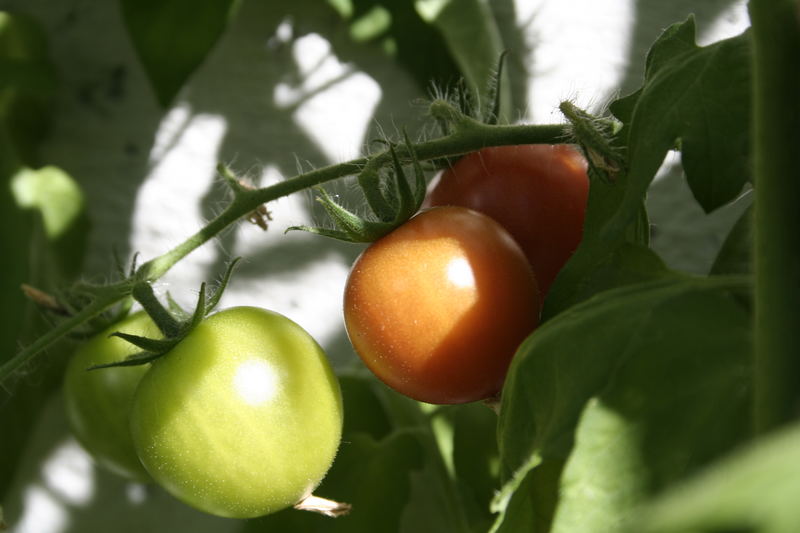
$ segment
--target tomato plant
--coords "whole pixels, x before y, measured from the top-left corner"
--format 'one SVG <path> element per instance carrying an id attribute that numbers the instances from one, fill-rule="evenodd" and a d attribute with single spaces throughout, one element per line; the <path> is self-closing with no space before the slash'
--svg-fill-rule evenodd
<path id="1" fill-rule="evenodd" d="M 540 300 L 536 281 L 519 247 L 500 225 L 485 215 L 460 207 L 440 207 L 424 211 L 367 248 L 354 264 L 346 284 L 344 298 L 344 315 L 347 332 L 356 351 L 368 367 L 390 387 L 417 400 L 443 404 L 463 403 L 488 398 L 500 390 L 509 363 L 518 345 L 536 327 Z"/>
<path id="2" fill-rule="evenodd" d="M 533 269 L 542 294 L 546 295 L 550 286 L 561 268 L 581 242 L 589 185 L 586 162 L 575 149 L 567 145 L 548 145 L 540 144 L 490 147 L 468 154 L 440 174 L 431 184 L 425 205 L 457 205 L 474 209 L 495 219 L 508 230 L 524 251 Z"/>
<path id="3" fill-rule="evenodd" d="M 542 2 L 534 18 L 527 0 L 442 2 L 215 2 L 200 11 L 185 1 L 54 2 L 47 0 L 8 0 L 0 13 L 0 251 L 3 263 L 0 341 L 0 529 L 40 533 L 128 530 L 232 533 L 362 531 L 645 533 L 734 530 L 785 533 L 800 523 L 798 459 L 800 387 L 799 210 L 796 147 L 800 145 L 800 33 L 796 0 L 722 0 L 711 2 L 582 2 L 579 17 L 567 2 Z M 271 394 L 259 362 L 248 366 L 224 348 L 252 342 L 252 354 L 278 342 L 272 328 L 234 328 L 217 344 L 203 319 L 218 300 L 201 289 L 193 315 L 155 305 L 164 287 L 181 300 L 219 272 L 233 252 L 248 264 L 225 297 L 232 306 L 260 300 L 291 311 L 323 335 L 343 382 L 347 420 L 336 462 L 314 492 L 353 504 L 351 514 L 332 520 L 289 510 L 250 520 L 227 520 L 200 512 L 155 486 L 145 491 L 92 466 L 65 436 L 65 410 L 52 393 L 63 383 L 69 345 L 58 342 L 134 297 L 151 315 L 167 339 L 127 338 L 142 350 L 139 363 L 165 355 L 189 333 L 188 345 L 151 364 L 142 384 L 161 374 L 138 404 L 141 454 L 166 488 L 195 507 L 230 516 L 252 516 L 301 498 L 319 479 L 299 467 L 333 441 L 305 400 L 324 404 L 330 384 L 289 387 L 303 402 L 289 423 L 258 424 L 271 416 L 224 390 L 226 380 L 256 398 Z M 527 316 L 499 275 L 478 279 L 474 252 L 447 264 L 447 241 L 408 239 L 406 249 L 374 272 L 376 292 L 363 291 L 347 322 L 354 345 L 397 389 L 443 396 L 428 401 L 459 401 L 503 391 L 495 412 L 478 403 L 432 407 L 396 392 L 366 371 L 341 327 L 344 280 L 359 250 L 349 244 L 281 231 L 290 226 L 351 242 L 375 243 L 364 259 L 396 237 L 427 192 L 425 171 L 453 161 L 428 200 L 450 187 L 471 201 L 499 198 L 490 219 L 505 230 L 525 257 L 525 241 L 505 218 L 523 214 L 522 232 L 543 230 L 547 240 L 526 263 L 547 295 L 537 327 L 514 351 L 505 328 Z M 537 149 L 551 156 L 576 153 L 555 143 L 582 147 L 592 175 L 582 232 L 567 232 L 576 219 L 535 221 L 540 204 L 562 215 L 568 202 L 537 191 L 534 203 L 523 203 L 532 180 L 515 177 Z M 500 377 L 469 396 L 458 380 L 478 382 L 496 371 Z M 419 102 L 424 119 L 418 122 L 407 114 L 409 101 Z M 80 373 L 88 376 L 136 373 L 130 368 Z M 479 206 L 448 198 L 436 202 L 483 210 Z M 435 358 L 454 346 L 458 363 Z M 295 482 L 281 502 L 265 501 Z M 351 277 L 366 287 L 367 268 Z M 305 201 L 316 194 L 325 213 Z M 490 269 L 505 255 L 491 251 Z M 310 496 L 298 508 L 322 504 Z M 125 420 L 125 406 L 110 413 Z"/>
<path id="4" fill-rule="evenodd" d="M 140 383 L 131 410 L 131 431 L 138 456 L 151 476 L 177 498 L 201 510 L 226 517 L 246 518 L 264 515 L 293 505 L 311 493 L 328 471 L 338 448 L 343 423 L 340 389 L 322 349 L 300 326 L 280 314 L 253 307 L 238 307 L 219 312 L 203 321 L 166 355 L 155 361 Z"/>
<path id="5" fill-rule="evenodd" d="M 158 330 L 150 318 L 143 312 L 138 312 L 109 327 L 79 347 L 67 366 L 64 383 L 66 412 L 73 432 L 81 443 L 101 465 L 119 474 L 139 481 L 150 480 L 135 452 L 129 429 L 129 413 L 136 387 L 149 366 L 118 367 L 86 370 L 90 367 L 120 361 L 138 350 L 135 346 L 110 334 L 116 331 L 137 335 L 158 336 Z"/>

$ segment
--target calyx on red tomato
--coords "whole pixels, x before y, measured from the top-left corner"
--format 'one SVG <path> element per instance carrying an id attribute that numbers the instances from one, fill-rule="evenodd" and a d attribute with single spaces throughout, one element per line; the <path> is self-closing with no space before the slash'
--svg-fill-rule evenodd
<path id="1" fill-rule="evenodd" d="M 169 352 L 153 362 L 139 384 L 131 410 L 131 431 L 136 451 L 149 474 L 170 493 L 186 503 L 208 513 L 235 518 L 256 517 L 288 507 L 309 496 L 326 474 L 338 449 L 342 428 L 342 406 L 340 388 L 322 349 L 302 327 L 280 314 L 253 307 L 239 307 L 224 310 L 204 320 Z"/>
<path id="2" fill-rule="evenodd" d="M 139 481 L 148 481 L 150 478 L 137 457 L 129 431 L 129 413 L 136 387 L 150 365 L 118 367 L 88 370 L 92 366 L 118 362 L 140 350 L 120 338 L 108 336 L 115 331 L 141 336 L 160 337 L 159 329 L 143 311 L 131 315 L 100 333 L 79 347 L 69 362 L 66 370 L 64 386 L 67 416 L 74 435 L 99 464 L 120 475 Z"/>
<path id="3" fill-rule="evenodd" d="M 440 207 L 424 211 L 368 247 L 355 262 L 346 284 L 344 298 L 344 319 L 351 343 L 368 368 L 390 387 L 416 400 L 440 404 L 466 403 L 491 397 L 500 391 L 509 364 L 519 344 L 537 326 L 540 301 L 536 280 L 521 249 L 502 226 L 487 216 L 462 207 Z"/>
<path id="4" fill-rule="evenodd" d="M 543 296 L 547 293 L 556 276 L 581 241 L 589 186 L 586 160 L 573 148 L 566 145 L 516 145 L 485 148 L 464 156 L 432 182 L 424 206 L 456 205 L 466 207 L 483 213 L 498 221 L 517 241 L 531 264 Z"/>

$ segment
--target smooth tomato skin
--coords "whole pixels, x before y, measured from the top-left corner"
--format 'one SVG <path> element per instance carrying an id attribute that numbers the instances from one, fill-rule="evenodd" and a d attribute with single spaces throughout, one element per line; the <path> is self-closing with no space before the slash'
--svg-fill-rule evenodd
<path id="1" fill-rule="evenodd" d="M 143 311 L 131 315 L 100 333 L 79 347 L 67 365 L 64 384 L 65 402 L 68 420 L 75 436 L 100 465 L 115 473 L 136 481 L 150 481 L 150 478 L 137 457 L 129 430 L 129 413 L 136 388 L 141 378 L 148 371 L 149 365 L 86 370 L 91 366 L 119 361 L 140 350 L 131 344 L 119 338 L 108 336 L 117 331 L 143 336 L 157 337 L 161 335 L 154 323 Z"/>
<path id="2" fill-rule="evenodd" d="M 340 442 L 343 421 L 341 391 L 323 350 L 305 330 L 283 315 L 253 307 L 237 307 L 218 312 L 205 320 L 165 356 L 153 362 L 151 369 L 140 382 L 131 411 L 131 431 L 138 455 L 151 477 L 181 501 L 208 513 L 231 518 L 249 518 L 268 514 L 295 504 L 316 488 L 331 466 Z"/>
<path id="3" fill-rule="evenodd" d="M 466 403 L 491 397 L 501 389 L 508 366 L 518 346 L 537 325 L 540 302 L 536 281 L 521 249 L 500 225 L 485 215 L 460 207 L 441 207 L 423 211 L 392 232 L 371 244 L 354 263 L 346 284 L 344 296 L 344 320 L 351 343 L 368 368 L 391 388 L 416 400 L 438 404 Z"/>
<path id="4" fill-rule="evenodd" d="M 493 218 L 509 231 L 525 253 L 533 269 L 542 294 L 546 295 L 557 274 L 578 246 L 582 237 L 589 186 L 586 161 L 578 151 L 567 145 L 518 145 L 485 148 L 465 156 L 431 182 L 424 206 L 457 205 L 474 209 Z"/>

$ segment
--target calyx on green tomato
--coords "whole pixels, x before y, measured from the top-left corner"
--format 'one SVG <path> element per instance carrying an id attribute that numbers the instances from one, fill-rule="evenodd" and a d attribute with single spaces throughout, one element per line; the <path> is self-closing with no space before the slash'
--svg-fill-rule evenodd
<path id="1" fill-rule="evenodd" d="M 439 404 L 464 403 L 493 397 L 501 388 L 510 362 L 518 346 L 538 324 L 540 297 L 535 278 L 521 249 L 502 226 L 486 215 L 461 207 L 438 207 L 422 212 L 369 246 L 354 263 L 346 284 L 344 298 L 345 325 L 353 347 L 369 369 L 390 387 L 416 400 Z"/>
<path id="2" fill-rule="evenodd" d="M 238 307 L 222 311 L 204 320 L 167 354 L 153 362 L 150 370 L 141 380 L 131 410 L 131 431 L 138 455 L 151 477 L 177 498 L 202 511 L 226 517 L 245 518 L 260 516 L 291 506 L 312 493 L 328 471 L 337 452 L 342 430 L 342 406 L 340 388 L 322 349 L 302 327 L 280 314 L 254 307 Z"/>
<path id="3" fill-rule="evenodd" d="M 137 481 L 149 481 L 150 477 L 141 464 L 135 452 L 129 429 L 129 413 L 135 390 L 141 378 L 148 369 L 150 365 L 103 368 L 95 370 L 86 370 L 90 367 L 120 361 L 140 350 L 126 341 L 109 335 L 116 331 L 142 336 L 159 337 L 160 333 L 157 327 L 143 311 L 131 315 L 100 333 L 78 348 L 68 364 L 65 375 L 64 387 L 67 416 L 74 435 L 99 464 L 116 473 Z"/>
<path id="4" fill-rule="evenodd" d="M 483 213 L 498 221 L 517 241 L 530 262 L 543 296 L 547 294 L 558 273 L 580 243 L 582 237 L 589 185 L 586 161 L 578 151 L 567 145 L 517 145 L 484 148 L 463 157 L 432 181 L 424 206 L 456 205 L 466 207 Z"/>

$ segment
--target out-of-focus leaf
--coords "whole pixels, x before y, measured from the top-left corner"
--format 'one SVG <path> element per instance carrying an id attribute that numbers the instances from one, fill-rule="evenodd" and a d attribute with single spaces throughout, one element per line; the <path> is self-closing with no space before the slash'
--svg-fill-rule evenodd
<path id="1" fill-rule="evenodd" d="M 11 358 L 42 324 L 39 312 L 24 297 L 19 285 L 28 283 L 45 290 L 70 282 L 80 269 L 83 258 L 88 224 L 80 191 L 68 175 L 53 166 L 35 170 L 26 167 L 38 166 L 38 143 L 47 130 L 55 84 L 54 70 L 48 58 L 47 43 L 36 22 L 21 15 L 0 13 L 0 114 L 0 255 L 3 271 L 0 283 L 0 317 L 0 361 Z M 48 397 L 60 384 L 66 346 L 56 346 L 47 354 L 50 359 L 25 369 L 10 382 L 0 384 L 0 498 L 5 499 L 5 493 L 19 464 L 19 458 L 26 446 L 31 429 Z"/>
<path id="2" fill-rule="evenodd" d="M 618 530 L 633 508 L 651 494 L 691 474 L 743 440 L 749 435 L 751 319 L 745 300 L 748 293 L 746 282 L 738 278 L 667 278 L 610 290 L 575 306 L 544 324 L 523 344 L 513 362 L 504 388 L 499 431 L 503 476 L 513 485 L 502 506 L 496 526 L 499 531 L 601 532 Z"/>
<path id="3" fill-rule="evenodd" d="M 343 399 L 343 403 L 347 410 L 344 422 L 343 434 L 358 433 L 364 433 L 379 441 L 390 433 L 392 429 L 391 423 L 381 401 L 373 390 L 374 383 L 367 379 L 349 375 L 339 376 Z"/>
<path id="4" fill-rule="evenodd" d="M 482 109 L 492 105 L 487 95 L 488 83 L 497 67 L 499 57 L 503 51 L 503 42 L 497 24 L 489 7 L 484 0 L 415 0 L 416 9 L 422 18 L 439 30 L 444 39 L 451 54 L 460 68 L 469 88 L 479 96 Z M 507 83 L 502 83 L 501 103 L 510 104 L 510 89 Z M 509 109 L 501 107 L 501 116 L 508 113 Z"/>
<path id="5" fill-rule="evenodd" d="M 422 90 L 429 90 L 432 83 L 439 87 L 446 87 L 456 82 L 462 74 L 447 41 L 438 28 L 421 16 L 412 1 L 400 0 L 328 0 L 328 2 L 349 25 L 348 37 L 357 44 L 373 43 L 379 46 L 399 65 L 408 71 Z"/>
<path id="6" fill-rule="evenodd" d="M 800 473 L 800 426 L 796 424 L 766 437 L 725 457 L 703 472 L 685 482 L 675 486 L 646 506 L 633 522 L 630 531 L 640 533 L 675 533 L 694 532 L 721 533 L 737 531 L 756 533 L 794 533 L 800 523 Z"/>
<path id="7" fill-rule="evenodd" d="M 0 12 L 0 104 L 0 121 L 7 137 L 3 142 L 9 142 L 14 154 L 12 158 L 5 157 L 4 165 L 11 165 L 12 161 L 18 161 L 33 166 L 40 164 L 36 156 L 37 145 L 47 130 L 52 109 L 52 98 L 56 84 L 55 70 L 49 59 L 46 39 L 41 29 L 35 21 L 23 15 Z"/>
<path id="8" fill-rule="evenodd" d="M 647 60 L 645 82 L 639 91 L 612 104 L 611 109 L 624 123 L 628 142 L 629 182 L 617 225 L 625 225 L 634 205 L 641 200 L 667 152 L 679 146 L 688 182 L 696 199 L 707 213 L 734 199 L 750 176 L 749 170 L 750 97 L 749 41 L 746 33 L 702 48 L 694 45 L 695 23 L 691 16 L 686 22 L 669 27 L 650 50 Z"/>
<path id="9" fill-rule="evenodd" d="M 752 272 L 753 225 L 753 204 L 751 204 L 735 224 L 729 233 L 720 250 L 711 268 L 711 275 L 732 274 L 746 274 Z"/>
<path id="10" fill-rule="evenodd" d="M 455 481 L 471 530 L 477 533 L 488 531 L 493 519 L 490 509 L 490 503 L 500 483 L 500 475 L 499 453 L 496 435 L 497 415 L 487 407 L 479 403 L 473 403 L 451 409 L 449 415 L 453 425 L 453 452 L 452 457 Z"/>
<path id="11" fill-rule="evenodd" d="M 225 30 L 229 19 L 237 4 L 237 0 L 207 0 L 200 2 L 189 0 L 120 0 L 122 11 L 127 29 L 145 70 L 154 88 L 158 101 L 163 107 L 167 107 L 193 72 L 203 61 Z"/>
<path id="12" fill-rule="evenodd" d="M 11 181 L 11 188 L 19 206 L 26 209 L 38 209 L 42 216 L 46 236 L 53 241 L 63 235 L 78 218 L 83 210 L 83 195 L 75 182 L 61 169 L 51 166 L 47 166 L 38 170 L 22 169 L 14 175 Z"/>

